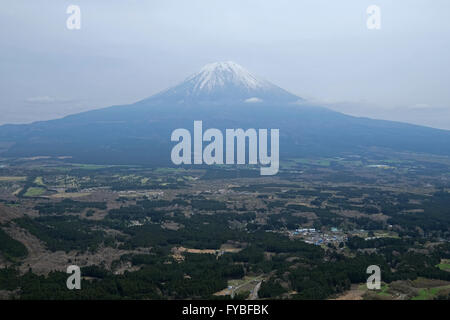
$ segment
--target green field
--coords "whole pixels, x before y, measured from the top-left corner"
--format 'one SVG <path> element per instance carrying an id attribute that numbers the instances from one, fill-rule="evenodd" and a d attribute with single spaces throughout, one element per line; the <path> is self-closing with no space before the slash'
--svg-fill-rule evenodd
<path id="1" fill-rule="evenodd" d="M 416 297 L 413 297 L 412 300 L 429 300 L 433 298 L 439 291 L 439 289 L 437 288 L 431 288 L 427 289 L 421 289 Z"/>
<path id="2" fill-rule="evenodd" d="M 24 195 L 26 197 L 33 197 L 40 196 L 40 195 L 44 194 L 45 190 L 44 188 L 36 187 L 30 187 Z"/>
<path id="3" fill-rule="evenodd" d="M 416 297 L 413 297 L 412 300 L 430 300 L 437 296 L 440 292 L 441 290 L 448 289 L 450 288 L 450 284 L 446 286 L 437 287 L 431 288 L 421 289 Z"/>
<path id="4" fill-rule="evenodd" d="M 43 177 L 37 177 L 34 181 L 35 184 L 43 186 L 45 185 L 43 181 Z"/>
<path id="5" fill-rule="evenodd" d="M 381 286 L 380 291 L 377 292 L 378 295 L 385 297 L 389 297 L 392 295 L 387 292 L 387 291 L 389 288 L 389 286 L 388 285 L 383 283 Z"/>
<path id="6" fill-rule="evenodd" d="M 330 166 L 330 160 L 324 159 L 296 159 L 297 162 L 303 164 L 311 165 L 326 166 Z"/>
<path id="7" fill-rule="evenodd" d="M 86 164 L 71 164 L 75 167 L 82 168 L 80 169 L 93 170 L 102 169 L 111 167 L 113 166 L 108 165 L 104 165 Z"/>
<path id="8" fill-rule="evenodd" d="M 3 181 L 9 181 L 13 182 L 20 181 L 25 181 L 26 179 L 26 177 L 24 176 L 0 176 L 0 182 Z"/>
<path id="9" fill-rule="evenodd" d="M 446 271 L 450 271 L 450 259 L 443 259 L 440 264 L 439 264 L 436 266 L 440 268 L 439 269 Z"/>
<path id="10" fill-rule="evenodd" d="M 182 173 L 186 171 L 184 168 L 156 168 L 154 171 L 154 173 L 159 174 L 176 173 Z"/>

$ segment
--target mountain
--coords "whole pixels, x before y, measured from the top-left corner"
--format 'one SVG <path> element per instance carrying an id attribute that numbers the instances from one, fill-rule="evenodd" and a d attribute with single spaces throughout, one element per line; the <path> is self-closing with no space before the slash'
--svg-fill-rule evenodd
<path id="1" fill-rule="evenodd" d="M 114 106 L 68 116 L 60 119 L 23 125 L 5 125 L 0 127 L 0 157 L 59 156 L 71 156 L 73 162 L 88 163 L 170 165 L 170 151 L 174 144 L 169 140 L 173 129 L 184 128 L 193 131 L 193 120 L 202 120 L 204 128 L 232 129 L 237 128 L 255 128 L 280 129 L 280 160 L 284 157 L 331 156 L 360 153 L 376 148 L 387 150 L 418 152 L 450 156 L 450 131 L 436 129 L 402 123 L 354 117 L 309 104 L 305 100 L 253 75 L 242 67 L 232 62 L 220 62 L 207 65 L 198 72 L 179 84 L 153 96 L 130 105 Z"/>
<path id="2" fill-rule="evenodd" d="M 154 102 L 159 101 L 163 103 L 205 104 L 212 105 L 227 103 L 287 103 L 291 102 L 302 101 L 302 99 L 286 91 L 263 79 L 258 78 L 236 63 L 229 61 L 212 63 L 205 66 L 197 73 L 189 77 L 183 82 L 148 99 L 147 102 Z"/>

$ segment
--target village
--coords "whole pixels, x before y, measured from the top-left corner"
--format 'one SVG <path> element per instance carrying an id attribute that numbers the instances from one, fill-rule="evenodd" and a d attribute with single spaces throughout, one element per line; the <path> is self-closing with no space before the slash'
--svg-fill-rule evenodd
<path id="1" fill-rule="evenodd" d="M 323 245 L 334 244 L 337 248 L 341 243 L 345 243 L 347 240 L 347 234 L 333 227 L 330 231 L 326 232 L 319 230 L 314 229 L 316 228 L 300 228 L 293 231 L 288 231 L 288 235 L 290 238 L 303 240 L 305 243 L 317 245 Z"/>

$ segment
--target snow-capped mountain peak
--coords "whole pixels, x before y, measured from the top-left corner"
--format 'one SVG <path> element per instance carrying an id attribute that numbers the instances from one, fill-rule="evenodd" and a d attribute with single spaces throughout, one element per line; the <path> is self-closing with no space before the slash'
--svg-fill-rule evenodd
<path id="1" fill-rule="evenodd" d="M 294 102 L 302 99 L 292 94 L 269 82 L 254 75 L 238 64 L 230 61 L 225 62 L 218 62 L 207 64 L 196 73 L 190 76 L 177 86 L 168 89 L 150 98 L 150 99 L 159 103 L 181 103 L 194 105 L 199 103 L 204 104 L 206 103 L 211 105 L 235 103 L 279 103 Z"/>
<path id="2" fill-rule="evenodd" d="M 267 88 L 271 85 L 266 81 L 258 78 L 241 66 L 231 61 L 225 62 L 218 62 L 207 64 L 197 73 L 188 78 L 186 81 L 193 83 L 193 91 L 196 92 L 204 90 L 210 91 L 218 87 L 223 87 L 230 84 L 249 89 Z"/>

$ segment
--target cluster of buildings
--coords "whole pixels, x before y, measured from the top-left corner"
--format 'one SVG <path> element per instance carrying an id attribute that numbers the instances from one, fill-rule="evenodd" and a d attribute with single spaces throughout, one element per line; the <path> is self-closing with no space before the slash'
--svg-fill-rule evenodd
<path id="1" fill-rule="evenodd" d="M 302 229 L 297 229 L 293 231 L 289 231 L 289 235 L 292 237 L 301 239 L 305 242 L 310 244 L 319 245 L 331 243 L 339 246 L 339 243 L 347 241 L 347 236 L 336 228 L 331 228 L 331 232 L 323 232 L 314 228 L 300 228 Z"/>

